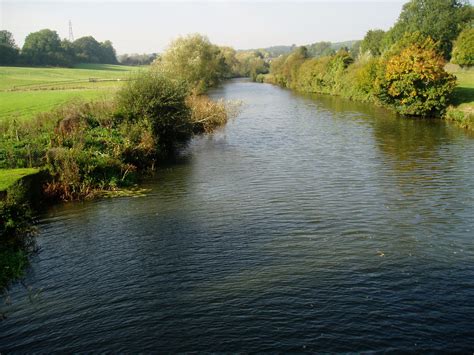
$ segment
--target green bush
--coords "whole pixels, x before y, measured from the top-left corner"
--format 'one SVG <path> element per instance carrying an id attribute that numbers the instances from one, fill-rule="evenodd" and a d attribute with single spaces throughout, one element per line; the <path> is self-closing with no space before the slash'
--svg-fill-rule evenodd
<path id="1" fill-rule="evenodd" d="M 410 35 L 390 52 L 391 55 L 384 59 L 376 84 L 376 95 L 382 103 L 394 109 L 401 114 L 428 117 L 438 116 L 444 113 L 456 84 L 455 77 L 444 70 L 445 63 L 443 57 L 436 50 L 436 43 L 430 38 L 416 41 L 412 44 L 408 44 L 414 37 Z M 405 42 L 408 46 L 404 47 Z"/>
<path id="2" fill-rule="evenodd" d="M 193 128 L 190 116 L 190 112 L 186 103 L 186 99 L 188 92 L 184 83 L 180 81 L 174 80 L 156 71 L 150 71 L 141 73 L 126 85 L 118 94 L 118 101 L 119 109 L 123 117 L 126 122 L 138 122 L 144 120 L 150 125 L 158 148 L 165 154 L 173 152 L 177 144 L 185 142 L 191 137 Z"/>
<path id="3" fill-rule="evenodd" d="M 5 201 L 0 201 L 0 293 L 8 286 L 10 282 L 23 276 L 24 271 L 29 263 L 29 255 L 36 250 L 36 245 L 34 241 L 36 230 L 33 224 L 33 219 L 31 210 L 28 204 L 20 198 L 17 202 L 14 198 L 9 198 Z"/>
<path id="4" fill-rule="evenodd" d="M 461 67 L 470 66 L 474 65 L 474 28 L 470 28 L 461 32 L 454 44 L 452 55 L 452 62 L 461 66 Z"/>

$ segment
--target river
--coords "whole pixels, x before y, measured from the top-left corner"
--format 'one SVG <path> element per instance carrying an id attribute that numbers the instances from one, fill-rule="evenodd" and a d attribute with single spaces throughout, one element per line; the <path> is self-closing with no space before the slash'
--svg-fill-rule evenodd
<path id="1" fill-rule="evenodd" d="M 144 197 L 126 197 L 58 205 L 45 212 L 40 218 L 38 243 L 41 248 L 23 283 L 11 287 L 9 304 L 0 306 L 7 318 L 0 322 L 0 351 L 72 352 L 109 351 L 118 352 L 156 351 L 165 352 L 202 351 L 210 352 L 311 351 L 341 352 L 350 351 L 474 351 L 474 139 L 463 130 L 441 121 L 400 119 L 382 109 L 327 96 L 302 96 L 271 85 L 235 80 L 212 92 L 213 97 L 244 101 L 239 116 L 213 135 L 195 138 L 174 164 L 162 168 L 157 176 L 143 184 L 151 191 Z"/>

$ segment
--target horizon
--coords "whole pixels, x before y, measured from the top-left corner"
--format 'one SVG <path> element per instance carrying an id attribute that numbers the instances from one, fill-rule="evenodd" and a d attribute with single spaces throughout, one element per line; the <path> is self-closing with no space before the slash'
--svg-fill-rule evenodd
<path id="1" fill-rule="evenodd" d="M 1 28 L 13 33 L 17 45 L 21 48 L 27 35 L 45 28 L 57 31 L 61 38 L 68 38 L 70 20 L 73 28 L 74 39 L 91 35 L 99 41 L 111 40 L 118 55 L 128 53 L 158 53 L 163 51 L 173 39 L 187 34 L 198 33 L 205 35 L 214 43 L 223 46 L 230 46 L 238 50 L 264 48 L 275 46 L 305 45 L 321 41 L 338 42 L 361 40 L 369 29 L 389 29 L 397 19 L 405 1 L 338 1 L 334 2 L 320 1 L 288 1 L 273 3 L 265 1 L 254 2 L 242 1 L 213 1 L 199 2 L 142 1 L 138 2 L 104 1 L 98 4 L 88 1 L 67 1 L 63 2 L 37 1 L 1 1 L 0 5 L 1 13 Z M 107 25 L 103 25 L 105 16 Z"/>

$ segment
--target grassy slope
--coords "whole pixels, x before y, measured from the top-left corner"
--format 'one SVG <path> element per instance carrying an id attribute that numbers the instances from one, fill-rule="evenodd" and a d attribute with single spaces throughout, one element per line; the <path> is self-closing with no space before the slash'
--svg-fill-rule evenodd
<path id="1" fill-rule="evenodd" d="M 37 173 L 40 170 L 33 168 L 22 168 L 18 169 L 0 169 L 0 191 L 4 191 L 14 184 L 20 179 L 25 176 Z"/>
<path id="2" fill-rule="evenodd" d="M 446 119 L 453 121 L 466 128 L 474 130 L 474 69 L 462 70 L 457 66 L 451 64 L 447 66 L 447 70 L 456 76 L 458 80 L 458 87 L 455 89 L 453 106 L 448 109 L 447 115 Z"/>
<path id="3" fill-rule="evenodd" d="M 130 75 L 134 71 L 140 68 L 114 65 L 83 64 L 73 68 L 38 68 L 16 67 L 0 67 L 0 121 L 9 118 L 27 119 L 40 112 L 47 111 L 74 98 L 78 98 L 87 100 L 112 95 Z M 110 81 L 90 81 L 90 79 L 108 80 Z"/>

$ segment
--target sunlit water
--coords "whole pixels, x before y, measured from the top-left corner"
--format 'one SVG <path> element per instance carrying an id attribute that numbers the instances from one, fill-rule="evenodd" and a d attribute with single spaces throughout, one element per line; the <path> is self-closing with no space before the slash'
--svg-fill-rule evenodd
<path id="1" fill-rule="evenodd" d="M 235 81 L 214 92 L 213 96 L 244 101 L 241 114 L 218 133 L 195 139 L 176 164 L 162 170 L 157 177 L 144 185 L 152 190 L 146 197 L 109 199 L 57 206 L 42 217 L 38 242 L 43 250 L 34 260 L 24 285 L 15 285 L 11 290 L 11 305 L 1 306 L 8 319 L 0 321 L 0 351 L 167 351 L 407 351 L 474 351 L 474 139 L 464 131 L 439 121 L 398 119 L 383 110 L 330 97 L 303 97 L 270 85 Z"/>

